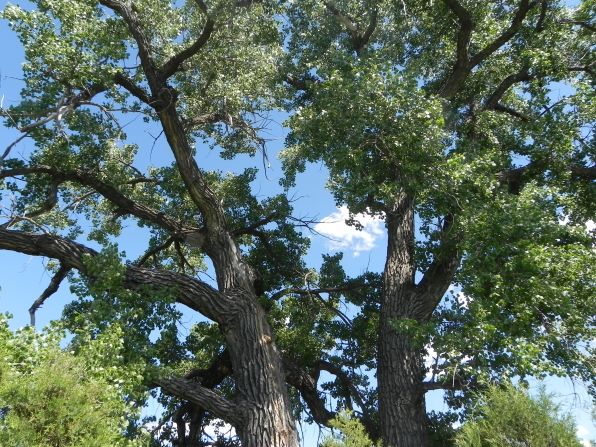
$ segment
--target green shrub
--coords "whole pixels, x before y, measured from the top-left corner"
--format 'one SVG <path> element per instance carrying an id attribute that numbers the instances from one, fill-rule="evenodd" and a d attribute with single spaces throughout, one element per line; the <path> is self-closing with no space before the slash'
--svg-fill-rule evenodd
<path id="1" fill-rule="evenodd" d="M 551 397 L 542 390 L 536 398 L 532 398 L 525 389 L 517 389 L 511 385 L 502 388 L 492 387 L 485 393 L 479 397 L 477 404 L 473 411 L 471 419 L 463 425 L 456 437 L 456 447 L 578 447 L 582 446 L 575 433 L 575 426 L 571 416 L 561 414 L 560 409 L 553 401 Z"/>
<path id="2" fill-rule="evenodd" d="M 117 378 L 117 368 L 104 357 L 100 358 L 97 354 L 111 347 L 113 354 L 119 351 L 114 337 L 93 341 L 77 355 L 60 347 L 61 332 L 50 331 L 40 334 L 29 328 L 14 333 L 9 330 L 5 320 L 0 314 L 0 447 L 130 447 L 142 445 L 125 438 L 129 417 L 136 417 L 136 410 L 125 401 L 125 386 L 122 380 Z"/>
<path id="3" fill-rule="evenodd" d="M 375 445 L 368 436 L 363 425 L 358 420 L 353 418 L 349 412 L 341 412 L 335 419 L 331 421 L 331 426 L 339 431 L 339 433 L 324 440 L 320 447 L 375 447 Z"/>

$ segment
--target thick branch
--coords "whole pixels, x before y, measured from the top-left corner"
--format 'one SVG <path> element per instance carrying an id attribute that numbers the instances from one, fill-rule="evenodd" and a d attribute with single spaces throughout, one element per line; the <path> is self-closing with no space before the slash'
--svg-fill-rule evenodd
<path id="1" fill-rule="evenodd" d="M 93 176 L 91 172 L 78 170 L 63 171 L 57 168 L 45 165 L 34 166 L 4 170 L 0 170 L 0 178 L 12 177 L 21 175 L 42 174 L 49 175 L 56 182 L 72 181 L 92 188 L 117 207 L 120 214 L 129 214 L 148 221 L 177 234 L 183 232 L 188 232 L 194 230 L 184 226 L 175 220 L 170 218 L 163 213 L 131 200 L 119 191 L 113 186 L 100 180 Z"/>
<path id="2" fill-rule="evenodd" d="M 120 85 L 122 87 L 142 102 L 149 105 L 152 105 L 152 100 L 150 96 L 140 87 L 136 84 L 128 77 L 121 73 L 117 73 L 114 79 L 116 84 Z"/>
<path id="3" fill-rule="evenodd" d="M 284 357 L 284 369 L 286 373 L 286 382 L 298 390 L 302 398 L 308 407 L 315 422 L 322 425 L 328 425 L 330 420 L 336 416 L 335 412 L 327 410 L 325 401 L 319 394 L 317 387 L 317 381 L 309 374 L 288 359 Z"/>
<path id="4" fill-rule="evenodd" d="M 176 301 L 188 307 L 225 326 L 231 319 L 235 318 L 234 301 L 207 284 L 193 277 L 163 270 L 153 270 L 127 265 L 124 272 L 123 287 L 130 290 L 144 290 L 149 289 L 161 292 L 174 294 Z M 88 277 L 87 259 L 96 256 L 97 252 L 79 243 L 51 234 L 37 234 L 0 228 L 0 250 L 7 250 L 35 256 L 43 256 L 59 260 L 64 267 L 78 270 L 82 274 Z"/>
<path id="5" fill-rule="evenodd" d="M 497 177 L 500 183 L 507 186 L 511 194 L 518 194 L 527 182 L 530 181 L 534 174 L 543 174 L 547 166 L 546 161 L 534 161 L 524 166 L 499 172 Z M 566 167 L 570 174 L 575 177 L 583 180 L 592 181 L 596 180 L 596 165 L 590 166 L 584 166 L 577 164 L 571 164 Z"/>
<path id="6" fill-rule="evenodd" d="M 165 80 L 172 76 L 184 62 L 199 52 L 207 43 L 214 29 L 214 21 L 208 16 L 204 28 L 202 32 L 195 42 L 187 48 L 175 55 L 164 64 L 160 71 L 162 80 Z"/>
<path id="7" fill-rule="evenodd" d="M 332 3 L 328 1 L 325 1 L 324 4 L 327 9 L 341 24 L 345 26 L 348 31 L 353 37 L 358 36 L 359 31 L 358 27 L 353 18 L 339 10 L 337 6 Z"/>
<path id="8" fill-rule="evenodd" d="M 299 391 L 302 398 L 306 404 L 315 422 L 322 425 L 328 426 L 331 419 L 335 418 L 337 412 L 329 411 L 326 407 L 326 402 L 317 389 L 318 378 L 321 371 L 324 370 L 336 375 L 347 391 L 357 398 L 357 402 L 363 412 L 366 412 L 366 407 L 360 395 L 345 372 L 338 367 L 322 359 L 314 364 L 314 376 L 308 373 L 293 362 L 288 358 L 284 356 L 284 369 L 286 373 L 286 382 Z M 364 426 L 370 437 L 374 440 L 378 439 L 379 433 L 377 424 L 365 414 L 361 419 Z"/>
<path id="9" fill-rule="evenodd" d="M 353 397 L 362 410 L 366 412 L 366 407 L 358 390 L 352 382 L 352 380 L 347 373 L 342 370 L 342 368 L 327 361 L 323 360 L 318 360 L 315 365 L 316 369 L 323 371 L 326 371 L 336 376 L 346 391 L 346 400 L 350 400 Z"/>
<path id="10" fill-rule="evenodd" d="M 140 60 L 145 74 L 153 95 L 156 95 L 161 85 L 151 53 L 151 45 L 143 31 L 140 23 L 129 2 L 125 4 L 117 0 L 99 0 L 100 4 L 118 13 L 123 19 L 127 25 L 133 37 L 137 44 Z"/>
<path id="11" fill-rule="evenodd" d="M 469 47 L 474 24 L 470 12 L 466 9 L 456 0 L 443 0 L 449 9 L 457 16 L 459 23 L 459 29 L 457 38 L 456 62 L 451 74 L 441 89 L 441 95 L 446 98 L 453 96 L 469 72 Z"/>
<path id="12" fill-rule="evenodd" d="M 531 80 L 534 76 L 530 76 L 528 68 L 523 68 L 518 72 L 510 75 L 505 78 L 488 98 L 485 103 L 485 107 L 489 109 L 493 108 L 497 105 L 509 88 L 510 88 L 515 84 L 521 82 L 526 82 Z"/>
<path id="13" fill-rule="evenodd" d="M 172 376 L 173 377 L 159 378 L 154 380 L 154 384 L 160 387 L 162 391 L 166 394 L 174 396 L 200 406 L 211 412 L 215 416 L 235 426 L 241 426 L 243 422 L 244 416 L 242 410 L 242 406 L 225 398 L 218 393 L 197 383 L 196 381 Z"/>
<path id="14" fill-rule="evenodd" d="M 460 264 L 461 258 L 461 253 L 458 248 L 458 235 L 453 232 L 453 215 L 448 215 L 445 219 L 441 233 L 442 244 L 439 248 L 432 263 L 424 274 L 416 289 L 416 293 L 421 302 L 421 316 L 423 320 L 429 319 L 449 287 Z"/>
<path id="15" fill-rule="evenodd" d="M 509 27 L 492 42 L 471 58 L 470 62 L 471 68 L 475 67 L 508 42 L 517 32 L 521 26 L 530 9 L 538 3 L 535 1 L 521 0 L 519 6 Z"/>
<path id="16" fill-rule="evenodd" d="M 197 165 L 183 125 L 176 111 L 173 107 L 168 107 L 159 112 L 161 122 L 170 147 L 175 157 L 178 168 L 187 190 L 192 200 L 196 204 L 204 218 L 208 229 L 215 232 L 222 230 L 226 227 L 224 214 L 221 204 L 212 188 L 210 186 Z"/>
<path id="17" fill-rule="evenodd" d="M 327 0 L 324 4 L 327 9 L 342 25 L 344 25 L 350 35 L 354 51 L 359 52 L 367 45 L 377 25 L 378 15 L 377 9 L 374 9 L 371 14 L 371 18 L 369 24 L 363 34 L 361 33 L 358 25 L 354 19 L 347 14 L 342 12 L 337 6 Z"/>
<path id="18" fill-rule="evenodd" d="M 521 0 L 518 8 L 509 27 L 504 31 L 493 41 L 476 54 L 470 57 L 468 53 L 474 24 L 472 20 L 470 12 L 463 7 L 457 0 L 443 0 L 446 4 L 457 17 L 460 24 L 457 41 L 457 47 L 456 62 L 450 75 L 442 87 L 440 93 L 445 98 L 452 98 L 459 90 L 459 89 L 474 67 L 476 67 L 513 38 L 520 28 L 530 9 L 538 3 L 537 1 Z"/>
<path id="19" fill-rule="evenodd" d="M 38 309 L 42 306 L 47 299 L 57 291 L 62 281 L 64 280 L 70 269 L 62 265 L 52 278 L 48 287 L 44 291 L 34 302 L 29 309 L 30 319 L 30 324 L 33 328 L 35 325 L 35 314 Z"/>
<path id="20" fill-rule="evenodd" d="M 506 92 L 515 84 L 521 82 L 526 82 L 531 80 L 535 77 L 530 74 L 528 68 L 524 68 L 519 71 L 506 77 L 497 87 L 493 93 L 489 96 L 484 105 L 485 109 L 487 109 L 507 113 L 528 122 L 528 118 L 522 114 L 507 106 L 502 105 L 500 101 Z"/>

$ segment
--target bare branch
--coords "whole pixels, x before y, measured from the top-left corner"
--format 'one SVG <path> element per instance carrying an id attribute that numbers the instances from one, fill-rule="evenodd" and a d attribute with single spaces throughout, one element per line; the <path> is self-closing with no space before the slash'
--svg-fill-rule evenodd
<path id="1" fill-rule="evenodd" d="M 568 24 L 577 25 L 588 30 L 592 32 L 596 32 L 596 26 L 590 23 L 585 21 L 568 19 L 564 19 L 557 22 L 563 24 Z"/>
<path id="2" fill-rule="evenodd" d="M 38 309 L 42 306 L 47 299 L 57 291 L 62 281 L 64 280 L 70 269 L 62 265 L 52 278 L 49 285 L 43 292 L 34 302 L 29 309 L 30 319 L 30 326 L 35 327 L 35 314 Z"/>
<path id="3" fill-rule="evenodd" d="M 254 234 L 254 231 L 261 227 L 266 225 L 274 221 L 279 217 L 279 212 L 273 212 L 259 220 L 248 226 L 232 231 L 232 234 L 235 236 L 246 234 Z"/>
<path id="4" fill-rule="evenodd" d="M 29 124 L 19 127 L 16 122 L 6 110 L 0 108 L 0 116 L 7 116 L 12 119 L 18 131 L 24 134 L 7 148 L 4 153 L 1 160 L 4 160 L 14 145 L 16 144 L 32 131 L 43 126 L 52 121 L 58 123 L 66 116 L 83 104 L 87 102 L 96 95 L 106 90 L 104 86 L 94 84 L 83 89 L 80 93 L 62 97 L 56 105 L 54 109 L 45 116 Z"/>
<path id="5" fill-rule="evenodd" d="M 10 153 L 15 146 L 21 141 L 29 135 L 29 132 L 24 132 L 14 141 L 10 144 L 9 144 L 0 158 L 0 162 L 3 162 L 10 154 Z"/>
<path id="6" fill-rule="evenodd" d="M 28 213 L 23 216 L 17 216 L 2 226 L 8 228 L 14 225 L 22 220 L 35 218 L 36 217 L 49 212 L 55 207 L 58 202 L 58 189 L 60 182 L 54 180 L 49 187 L 44 203 L 37 209 Z M 0 170 L 0 178 L 2 178 L 1 172 Z"/>

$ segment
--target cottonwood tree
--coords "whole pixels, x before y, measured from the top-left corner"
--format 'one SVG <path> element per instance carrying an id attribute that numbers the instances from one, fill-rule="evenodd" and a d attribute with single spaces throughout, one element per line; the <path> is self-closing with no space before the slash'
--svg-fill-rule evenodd
<path id="1" fill-rule="evenodd" d="M 113 309 L 125 321 L 138 322 L 136 338 L 160 325 L 138 317 L 162 310 L 172 299 L 218 323 L 233 373 L 234 396 L 228 398 L 212 389 L 218 382 L 168 374 L 156 374 L 153 381 L 163 392 L 194 404 L 233 425 L 244 446 L 295 446 L 298 442 L 279 351 L 256 290 L 258 262 L 276 264 L 265 275 L 273 282 L 283 283 L 284 269 L 301 269 L 299 256 L 304 243 L 287 224 L 290 206 L 283 196 L 258 202 L 247 187 L 255 174 L 249 170 L 233 178 L 200 169 L 195 158 L 195 141 L 210 139 L 221 143 L 230 153 L 254 151 L 260 143 L 249 117 L 263 109 L 280 44 L 272 10 L 251 2 L 215 2 L 191 1 L 181 5 L 163 0 L 138 2 L 112 0 L 98 1 L 35 1 L 33 11 L 10 5 L 4 13 L 25 46 L 24 85 L 21 104 L 4 111 L 7 123 L 35 141 L 35 150 L 18 156 L 11 144 L 2 155 L 3 190 L 13 192 L 14 206 L 0 232 L 0 248 L 50 258 L 59 262 L 47 296 L 68 273 L 74 271 L 84 280 L 76 286 L 81 295 L 91 295 L 104 313 Z M 163 134 L 174 160 L 171 164 L 143 172 L 133 164 L 137 146 L 124 142 L 123 124 L 134 113 L 145 115 Z M 124 264 L 109 248 L 111 237 L 117 235 L 123 218 L 132 218 L 152 232 L 147 253 Z M 211 260 L 216 274 L 217 289 L 195 277 L 203 253 Z M 86 236 L 106 248 L 102 255 L 80 242 L 84 227 L 76 222 L 84 216 L 93 228 Z M 87 318 L 84 299 L 68 311 L 74 320 Z M 286 246 L 283 259 L 278 259 L 280 246 Z M 165 340 L 172 328 L 161 330 Z M 184 426 L 179 444 L 185 445 Z M 251 251 L 257 260 L 251 266 Z"/>
<path id="2" fill-rule="evenodd" d="M 451 0 L 433 1 L 294 1 L 288 9 L 286 80 L 295 92 L 289 104 L 294 113 L 288 124 L 292 131 L 283 154 L 290 182 L 310 162 L 323 161 L 330 173 L 328 185 L 338 203 L 347 205 L 352 212 L 384 217 L 388 236 L 387 253 L 378 308 L 376 367 L 380 432 L 384 446 L 418 446 L 427 444 L 425 393 L 436 388 L 447 390 L 453 403 L 463 395 L 458 390 L 505 377 L 555 373 L 593 380 L 594 369 L 588 340 L 594 332 L 593 215 L 596 172 L 593 126 L 594 122 L 594 2 L 582 2 L 573 9 L 561 1 L 521 0 L 481 2 Z M 436 353 L 433 365 L 424 365 L 425 346 Z M 451 286 L 464 293 L 444 296 Z M 353 352 L 344 355 L 347 364 L 356 357 Z"/>
<path id="3" fill-rule="evenodd" d="M 550 1 L 488 2 L 292 2 L 284 3 L 204 1 L 37 0 L 33 11 L 10 7 L 3 13 L 19 34 L 27 55 L 22 103 L 3 111 L 7 123 L 35 142 L 33 151 L 14 150 L 18 141 L 4 149 L 1 171 L 7 218 L 0 230 L 0 248 L 57 260 L 51 285 L 32 306 L 31 315 L 68 275 L 79 298 L 65 310 L 65 319 L 74 327 L 84 321 L 100 333 L 108 322 L 122 322 L 130 357 L 148 360 L 147 381 L 160 389 L 166 409 L 162 434 L 179 445 L 200 445 L 203 427 L 214 417 L 231 423 L 245 446 L 297 446 L 295 419 L 303 408 L 311 420 L 327 425 L 334 417 L 320 391 L 329 392 L 337 405 L 355 411 L 372 438 L 388 446 L 427 445 L 425 391 L 446 388 L 453 404 L 466 397 L 463 392 L 504 376 L 555 373 L 593 380 L 586 341 L 593 337 L 592 236 L 585 231 L 594 192 L 590 42 L 592 5 L 587 2 L 574 11 Z M 291 134 L 284 154 L 289 186 L 307 161 L 323 160 L 329 169 L 331 191 L 352 210 L 384 217 L 388 233 L 387 263 L 383 274 L 346 278 L 339 255 L 326 257 L 320 272 L 311 271 L 300 261 L 308 242 L 296 229 L 290 202 L 282 195 L 259 201 L 250 189 L 254 168 L 232 177 L 200 168 L 197 155 L 208 145 L 217 146 L 224 158 L 260 150 L 264 144 L 258 131 L 262 113 L 281 105 L 289 107 Z M 171 164 L 148 168 L 141 157 L 152 150 L 127 139 L 122 126 L 136 113 L 145 116 L 151 132 L 162 133 L 173 159 Z M 115 244 L 124 220 L 134 220 L 150 234 L 147 251 L 137 259 L 125 259 Z M 175 302 L 214 321 L 195 325 L 187 339 L 178 340 Z M 217 288 L 200 279 L 207 258 L 214 266 Z M 451 284 L 462 288 L 467 302 L 443 298 Z M 433 366 L 423 366 L 424 346 L 432 346 L 438 356 Z M 351 315 L 340 312 L 340 301 L 349 303 Z M 335 379 L 320 385 L 323 370 Z M 379 390 L 368 379 L 376 371 Z"/>

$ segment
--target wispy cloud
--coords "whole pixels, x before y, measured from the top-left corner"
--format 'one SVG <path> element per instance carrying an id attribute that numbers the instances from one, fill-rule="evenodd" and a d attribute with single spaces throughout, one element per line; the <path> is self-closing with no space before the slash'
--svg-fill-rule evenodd
<path id="1" fill-rule="evenodd" d="M 361 213 L 354 216 L 357 221 L 363 226 L 362 230 L 359 230 L 353 226 L 346 225 L 346 221 L 349 217 L 349 211 L 346 206 L 342 206 L 335 212 L 324 218 L 314 227 L 317 232 L 329 238 L 327 245 L 329 250 L 350 250 L 356 256 L 363 252 L 372 250 L 375 247 L 376 241 L 384 235 L 384 223 L 381 217 L 375 217 Z"/>

